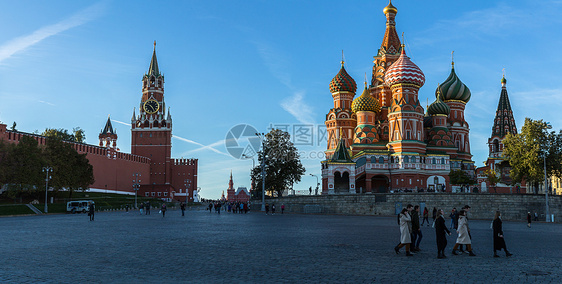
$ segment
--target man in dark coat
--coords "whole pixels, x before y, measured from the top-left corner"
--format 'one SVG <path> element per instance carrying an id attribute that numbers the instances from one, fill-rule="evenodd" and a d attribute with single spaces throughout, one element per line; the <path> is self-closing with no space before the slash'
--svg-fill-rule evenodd
<path id="1" fill-rule="evenodd" d="M 444 213 L 443 209 L 439 209 L 438 212 L 437 217 L 435 221 L 436 239 L 438 251 L 438 256 L 437 258 L 441 259 L 447 257 L 443 254 L 445 249 L 447 244 L 446 234 L 449 235 L 451 234 L 445 223 L 445 220 L 443 215 Z"/>
<path id="2" fill-rule="evenodd" d="M 494 253 L 494 257 L 499 257 L 496 251 L 499 250 L 504 249 L 507 258 L 508 257 L 512 255 L 508 250 L 507 250 L 505 241 L 503 236 L 502 221 L 500 215 L 500 211 L 496 211 L 496 213 L 493 222 L 493 237 Z"/>
<path id="3" fill-rule="evenodd" d="M 531 214 L 532 213 L 528 212 L 527 218 L 528 226 L 527 224 L 528 228 L 531 228 L 531 224 L 532 220 Z"/>
<path id="4" fill-rule="evenodd" d="M 412 238 L 411 236 L 412 242 L 412 251 L 416 252 L 420 251 L 419 247 L 419 243 L 420 243 L 423 237 L 420 226 L 419 217 L 419 213 L 420 209 L 418 205 L 416 205 L 411 213 L 411 217 L 412 221 L 411 220 L 412 228 Z"/>

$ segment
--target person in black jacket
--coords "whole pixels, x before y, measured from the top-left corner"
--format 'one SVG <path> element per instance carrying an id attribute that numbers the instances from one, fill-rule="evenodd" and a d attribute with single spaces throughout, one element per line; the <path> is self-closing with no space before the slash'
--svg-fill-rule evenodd
<path id="1" fill-rule="evenodd" d="M 528 226 L 527 224 L 528 228 L 531 228 L 531 224 L 532 220 L 531 214 L 532 213 L 528 212 L 527 218 Z"/>
<path id="2" fill-rule="evenodd" d="M 493 222 L 493 235 L 494 253 L 494 257 L 499 257 L 496 251 L 499 250 L 504 249 L 507 258 L 508 257 L 512 255 L 507 249 L 503 235 L 501 215 L 500 210 L 496 211 L 495 216 Z"/>
<path id="3" fill-rule="evenodd" d="M 441 259 L 446 257 L 444 253 L 445 247 L 446 249 L 447 243 L 446 234 L 450 236 L 451 234 L 445 223 L 444 215 L 444 211 L 442 209 L 438 209 L 437 217 L 435 221 L 436 239 L 438 251 L 438 255 L 437 258 Z"/>

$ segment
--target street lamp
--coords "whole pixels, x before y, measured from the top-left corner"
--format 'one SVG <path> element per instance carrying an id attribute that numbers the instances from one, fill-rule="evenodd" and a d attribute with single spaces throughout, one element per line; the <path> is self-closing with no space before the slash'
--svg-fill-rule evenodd
<path id="1" fill-rule="evenodd" d="M 50 173 L 54 172 L 53 171 L 52 167 L 44 167 L 43 166 L 42 171 L 46 173 L 46 177 L 45 180 L 46 184 L 45 201 L 44 213 L 48 213 L 48 207 L 47 203 L 48 197 L 48 182 L 51 177 L 49 174 Z"/>
<path id="2" fill-rule="evenodd" d="M 318 176 L 313 174 L 309 174 L 312 176 L 316 177 L 317 181 L 317 187 L 316 185 L 315 195 L 316 195 L 318 194 L 319 182 Z"/>
<path id="3" fill-rule="evenodd" d="M 545 201 L 545 212 L 546 222 L 550 222 L 549 204 L 548 191 L 547 177 L 546 164 L 546 160 L 547 150 L 546 145 L 543 150 L 543 155 L 544 175 L 544 181 Z M 545 122 L 545 130 L 547 129 L 551 129 L 552 127 L 549 122 Z M 546 131 L 546 135 L 548 135 L 548 131 Z M 545 137 L 548 139 L 548 136 Z"/>
<path id="4" fill-rule="evenodd" d="M 137 193 L 140 188 L 140 182 L 141 182 L 140 178 L 141 174 L 139 173 L 134 173 L 133 176 L 133 189 L 135 192 L 135 210 L 137 207 Z"/>
<path id="5" fill-rule="evenodd" d="M 242 154 L 242 157 L 246 159 L 247 159 L 251 158 L 252 160 L 252 168 L 251 173 L 252 185 L 253 187 L 254 182 L 254 178 L 252 174 L 253 172 L 254 167 L 255 169 L 255 161 L 253 156 L 251 157 L 247 156 L 246 154 Z"/>
<path id="6" fill-rule="evenodd" d="M 261 211 L 265 211 L 265 158 L 266 160 L 265 148 L 263 144 L 264 133 L 255 133 L 255 135 L 259 137 L 262 145 L 263 157 L 261 162 L 262 174 L 262 200 Z"/>

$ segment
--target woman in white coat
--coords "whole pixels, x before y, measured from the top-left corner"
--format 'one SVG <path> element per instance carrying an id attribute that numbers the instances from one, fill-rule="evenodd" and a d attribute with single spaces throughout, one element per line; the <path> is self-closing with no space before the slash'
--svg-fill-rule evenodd
<path id="1" fill-rule="evenodd" d="M 412 256 L 414 255 L 410 253 L 411 233 L 411 217 L 408 212 L 407 208 L 403 208 L 399 216 L 400 224 L 400 230 L 401 236 L 399 245 L 395 247 L 395 251 L 398 255 L 399 253 L 400 248 L 401 248 L 405 246 L 406 248 L 406 256 Z"/>
<path id="2" fill-rule="evenodd" d="M 471 243 L 471 239 L 469 235 L 468 222 L 466 216 L 466 211 L 464 210 L 460 210 L 459 213 L 458 229 L 457 230 L 458 235 L 455 246 L 453 247 L 453 251 L 451 252 L 455 255 L 458 255 L 458 250 L 459 245 L 466 245 L 467 251 L 469 252 L 469 256 L 475 256 L 475 255 L 472 250 Z"/>

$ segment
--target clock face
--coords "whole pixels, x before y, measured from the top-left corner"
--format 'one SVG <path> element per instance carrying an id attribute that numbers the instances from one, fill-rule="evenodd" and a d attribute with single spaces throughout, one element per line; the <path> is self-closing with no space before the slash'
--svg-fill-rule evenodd
<path id="1" fill-rule="evenodd" d="M 156 101 L 152 99 L 149 99 L 151 100 L 147 100 L 144 104 L 143 107 L 146 113 L 151 114 L 156 113 L 159 109 L 159 103 Z"/>

